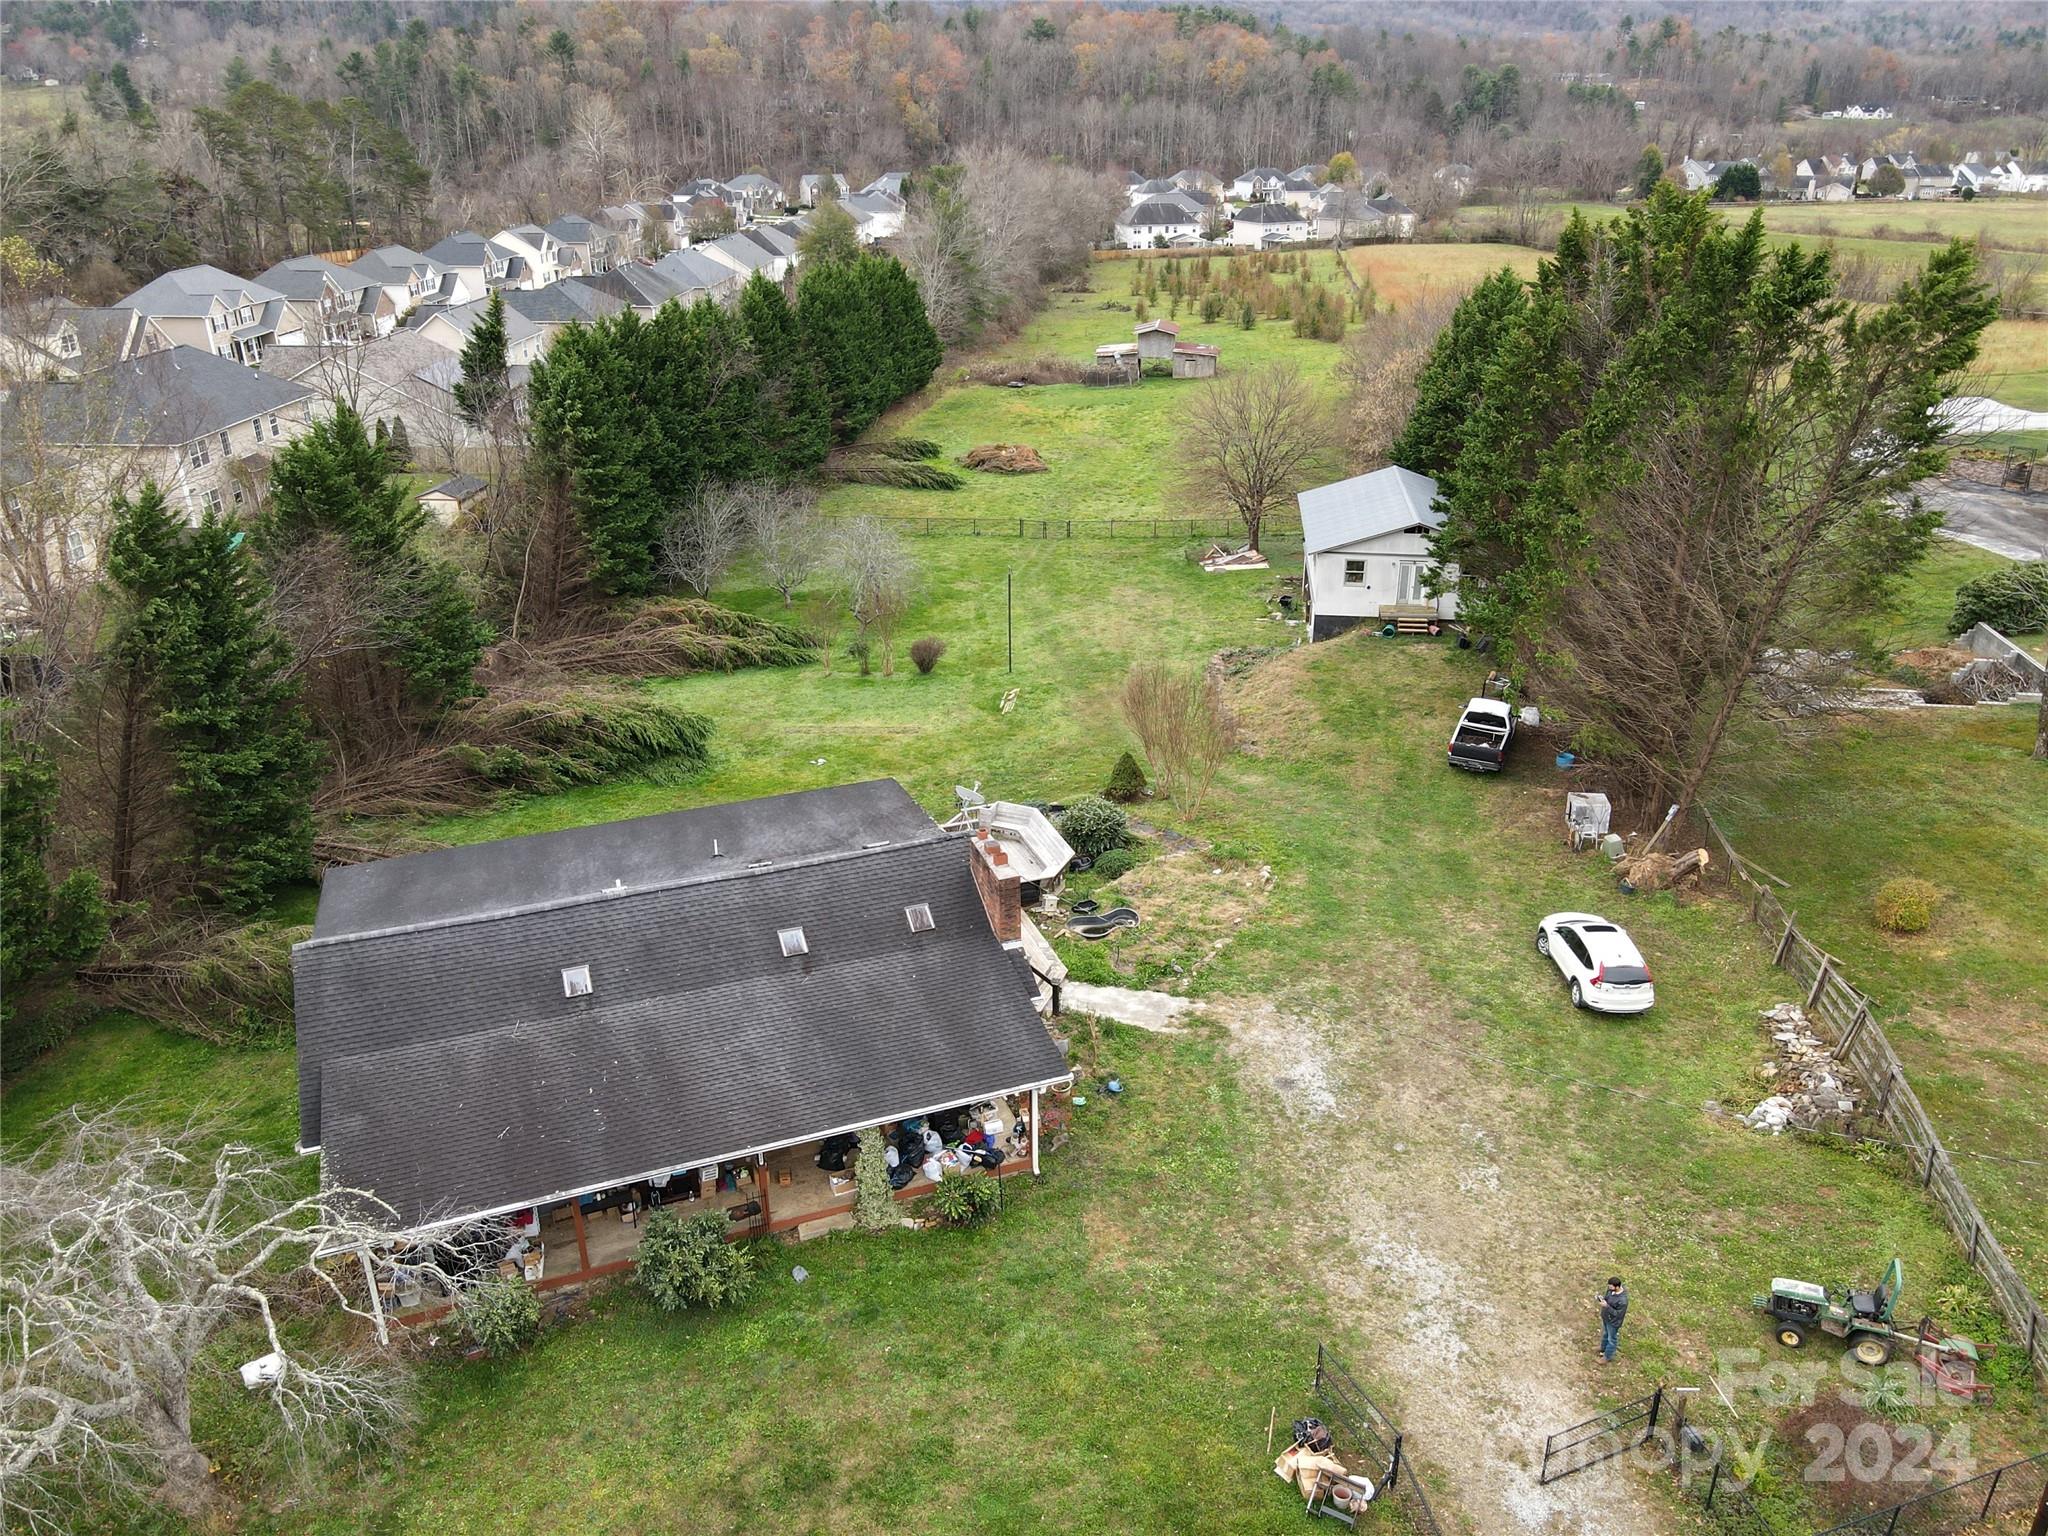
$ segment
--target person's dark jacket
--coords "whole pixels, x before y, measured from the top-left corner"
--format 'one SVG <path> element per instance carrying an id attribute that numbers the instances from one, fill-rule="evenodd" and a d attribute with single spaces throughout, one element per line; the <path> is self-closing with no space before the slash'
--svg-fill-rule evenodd
<path id="1" fill-rule="evenodd" d="M 1600 1296 L 1601 1315 L 1603 1323 L 1619 1327 L 1625 1318 L 1629 1303 L 1628 1294 L 1625 1289 L 1620 1291 L 1607 1291 Z"/>

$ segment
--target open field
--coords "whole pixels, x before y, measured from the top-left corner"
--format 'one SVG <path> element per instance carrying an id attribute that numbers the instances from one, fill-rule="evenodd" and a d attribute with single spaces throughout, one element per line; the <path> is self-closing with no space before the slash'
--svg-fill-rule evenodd
<path id="1" fill-rule="evenodd" d="M 1267 1470 L 1266 1418 L 1299 1415 L 1315 1337 L 1331 1338 L 1400 1419 L 1447 1527 L 1474 1536 L 1642 1536 L 1697 1528 L 1662 1476 L 1617 1466 L 1538 1490 L 1533 1467 L 1543 1435 L 1660 1382 L 1722 1380 L 1748 1442 L 1783 1416 L 1740 1376 L 1766 1338 L 1747 1299 L 1776 1273 L 1861 1283 L 1902 1254 L 1913 1307 L 1952 1285 L 1971 1328 L 1984 1296 L 1936 1215 L 1882 1154 L 1754 1135 L 1702 1105 L 1752 1103 L 1766 1043 L 1756 1011 L 1787 995 L 1762 946 L 1728 902 L 1617 894 L 1603 864 L 1561 847 L 1562 778 L 1532 749 L 1498 780 L 1451 773 L 1441 743 L 1485 662 L 1450 645 L 1353 637 L 1308 651 L 1267 614 L 1268 574 L 1205 575 L 1170 541 L 916 538 L 923 581 L 901 636 L 940 635 L 950 647 L 933 676 L 858 677 L 849 663 L 648 683 L 715 720 L 713 763 L 684 787 L 624 782 L 506 806 L 432 828 L 450 841 L 499 836 L 891 773 L 941 816 L 960 782 L 1013 798 L 1065 800 L 1100 786 L 1126 739 L 1113 697 L 1130 660 L 1248 650 L 1228 685 L 1248 738 L 1197 824 L 1154 802 L 1142 816 L 1197 838 L 1197 852 L 1136 871 L 1156 970 L 1205 1006 L 1178 1036 L 1104 1029 L 1069 1140 L 990 1228 L 766 1248 L 762 1294 L 732 1316 L 661 1318 L 621 1290 L 506 1363 L 423 1366 L 421 1421 L 401 1460 L 325 1471 L 299 1492 L 279 1480 L 238 1391 L 213 1385 L 199 1406 L 209 1450 L 252 1501 L 240 1527 L 249 1532 L 931 1530 L 1272 1532 L 1300 1529 L 1301 1505 Z M 829 511 L 1182 514 L 1173 460 L 1177 384 L 1131 389 L 942 387 L 891 427 L 940 438 L 950 456 L 980 441 L 1030 441 L 1054 472 L 941 493 L 835 488 Z M 289 1052 L 219 1053 L 131 1021 L 105 1020 L 8 1085 L 9 1135 L 56 1107 L 146 1095 L 172 1114 L 211 1105 L 279 1151 L 292 1134 Z M 1543 912 L 1623 903 L 1623 917 L 1657 972 L 1659 1008 L 1636 1021 L 1575 1014 L 1529 940 Z M 2042 1443 L 2043 1403 L 2008 1351 L 1995 1408 L 1915 1410 L 1937 1432 L 1960 1425 L 1978 1467 Z M 1129 313 L 1102 309 L 1129 281 L 1106 261 L 1090 295 L 1065 295 L 1011 349 L 1071 352 L 1128 334 Z M 1766 1452 L 1775 1529 L 1809 1532 L 1846 1491 L 1800 1481 L 1809 1446 L 1792 1434 Z M 1218 326 L 1225 364 L 1286 355 L 1326 371 L 1338 353 L 1269 322 L 1249 334 Z M 1620 1366 L 1593 1365 L 1592 1288 L 1619 1271 L 1636 1295 Z M 1447 246 L 1371 252 L 1382 293 L 1442 270 Z M 781 601 L 744 571 L 718 595 L 763 613 Z M 1779 872 L 1770 825 L 1742 825 L 1738 841 Z M 1015 664 L 1005 639 L 1005 577 L 1015 578 Z M 105 1530 L 176 1529 L 120 1510 Z M 1806 1358 L 1832 1380 L 1837 1357 L 1820 1344 Z M 1199 976 L 1172 977 L 1175 958 L 1200 953 Z M 1512 254 L 1484 247 L 1473 275 Z M 2001 856 L 1957 841 L 1957 859 Z"/>
<path id="2" fill-rule="evenodd" d="M 1979 242 L 1997 249 L 2048 253 L 2048 199 L 2029 197 L 1985 197 L 1972 200 L 1912 201 L 1862 199 L 1842 205 L 1779 201 L 1724 205 L 1730 218 L 1746 218 L 1755 207 L 1762 207 L 1766 228 L 1776 235 L 1806 240 L 1827 239 L 1901 265 L 1923 259 L 1926 248 L 1955 237 Z M 1503 223 L 1508 211 L 1494 205 L 1472 204 L 1458 210 L 1453 227 L 1470 230 Z M 1607 217 L 1620 210 L 1617 204 L 1563 200 L 1542 207 L 1543 215 L 1561 220 L 1573 207 L 1583 208 L 1590 217 Z M 1909 248 L 1917 246 L 1922 254 L 1916 258 Z"/>

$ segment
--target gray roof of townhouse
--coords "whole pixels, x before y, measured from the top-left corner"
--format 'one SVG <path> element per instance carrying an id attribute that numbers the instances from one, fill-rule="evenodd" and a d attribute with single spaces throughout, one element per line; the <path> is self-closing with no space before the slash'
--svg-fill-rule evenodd
<path id="1" fill-rule="evenodd" d="M 1031 1005 L 1030 977 L 992 934 L 975 885 L 968 837 L 940 830 L 893 781 L 875 781 L 374 862 L 330 873 L 312 939 L 293 951 L 302 1146 L 320 1146 L 330 1186 L 370 1188 L 410 1223 L 492 1212 L 1062 1078 L 1069 1069 Z M 560 972 L 588 966 L 591 992 L 570 998 Z M 801 927 L 808 952 L 784 957 L 777 934 Z M 904 908 L 928 903 L 935 926 L 912 933 Z"/>
<path id="2" fill-rule="evenodd" d="M 259 275 L 256 280 L 292 300 L 312 300 L 322 297 L 328 279 L 343 293 L 359 293 L 376 285 L 377 279 L 365 273 L 355 272 L 319 256 L 301 256 L 280 261 Z"/>
<path id="3" fill-rule="evenodd" d="M 740 280 L 737 273 L 695 250 L 668 251 L 653 264 L 655 270 L 677 282 L 682 293 L 710 291 L 717 292 L 736 286 Z"/>
<path id="4" fill-rule="evenodd" d="M 381 284 L 404 284 L 416 271 L 429 270 L 436 266 L 422 253 L 404 246 L 388 245 L 368 251 L 349 264 L 349 270 Z"/>
<path id="5" fill-rule="evenodd" d="M 738 233 L 733 233 L 711 242 L 711 247 L 728 255 L 738 264 L 750 272 L 764 270 L 773 264 L 778 256 Z"/>
<path id="6" fill-rule="evenodd" d="M 487 489 L 487 482 L 479 476 L 464 473 L 455 475 L 421 492 L 421 496 L 440 495 L 459 501 L 468 499 Z"/>
<path id="7" fill-rule="evenodd" d="M 20 385 L 16 393 L 35 397 L 50 442 L 98 445 L 174 447 L 310 398 L 311 390 L 199 349 L 180 345 L 114 363 L 75 382 L 42 381 Z"/>
<path id="8" fill-rule="evenodd" d="M 1161 225 L 1178 226 L 1196 222 L 1199 215 L 1183 203 L 1165 198 L 1149 198 L 1132 206 L 1119 215 L 1115 222 L 1124 227 L 1143 227 Z"/>
<path id="9" fill-rule="evenodd" d="M 1281 181 L 1281 190 L 1296 192 L 1313 192 L 1318 190 L 1318 184 L 1310 178 L 1290 174 Z"/>
<path id="10" fill-rule="evenodd" d="M 141 318 L 136 311 L 126 306 L 80 306 L 63 299 L 56 303 L 45 318 L 45 329 L 53 330 L 67 322 L 73 329 L 79 342 L 79 357 L 68 360 L 72 365 L 90 366 L 125 356 L 137 333 Z"/>
<path id="11" fill-rule="evenodd" d="M 432 308 L 416 312 L 410 328 L 417 329 L 433 318 L 440 317 L 452 324 L 465 339 L 489 303 L 489 298 L 481 298 L 461 305 Z M 505 290 L 504 321 L 508 343 L 517 343 L 538 334 L 540 326 L 511 303 L 512 295 L 523 290 Z"/>
<path id="12" fill-rule="evenodd" d="M 491 243 L 484 237 L 472 231 L 462 231 L 447 236 L 422 253 L 429 261 L 448 267 L 482 266 L 486 264 L 488 249 Z"/>
<path id="13" fill-rule="evenodd" d="M 882 172 L 859 191 L 866 194 L 881 192 L 900 197 L 908 173 L 899 171 Z"/>
<path id="14" fill-rule="evenodd" d="M 798 249 L 798 242 L 785 231 L 772 225 L 751 224 L 738 233 L 758 246 L 772 257 L 786 259 L 793 257 Z"/>
<path id="15" fill-rule="evenodd" d="M 655 308 L 682 293 L 682 286 L 677 280 L 651 266 L 635 262 L 623 264 L 600 274 L 585 275 L 566 280 L 618 300 L 623 305 L 636 308 Z"/>
<path id="16" fill-rule="evenodd" d="M 579 278 L 566 278 L 539 289 L 504 291 L 502 296 L 508 313 L 516 312 L 539 325 L 577 323 L 589 323 L 628 306 L 626 301 L 613 294 L 588 286 Z"/>
<path id="17" fill-rule="evenodd" d="M 1280 179 L 1285 174 L 1275 167 L 1255 167 L 1241 174 L 1236 180 L 1265 179 Z"/>
<path id="18" fill-rule="evenodd" d="M 565 243 L 585 244 L 597 238 L 601 232 L 589 218 L 579 214 L 566 214 L 558 217 L 545 226 L 546 232 Z"/>
<path id="19" fill-rule="evenodd" d="M 283 297 L 274 289 L 211 265 L 203 264 L 164 273 L 120 300 L 120 306 L 147 316 L 189 316 L 206 314 L 215 298 L 237 305 L 243 302 L 259 303 Z"/>
<path id="20" fill-rule="evenodd" d="M 1394 465 L 1301 492 L 1297 498 L 1302 523 L 1304 551 L 1311 554 L 1413 527 L 1436 528 L 1443 519 L 1433 507 L 1437 489 L 1435 480 Z"/>
<path id="21" fill-rule="evenodd" d="M 905 210 L 905 204 L 901 198 L 885 192 L 862 192 L 848 195 L 840 200 L 840 207 L 857 214 L 863 213 L 873 216 L 879 215 L 900 214 Z"/>
<path id="22" fill-rule="evenodd" d="M 738 191 L 773 191 L 778 193 L 782 190 L 779 183 L 762 173 L 742 173 L 727 180 L 724 185 Z"/>
<path id="23" fill-rule="evenodd" d="M 1259 224 L 1296 223 L 1305 222 L 1305 214 L 1285 203 L 1255 203 L 1238 210 L 1234 216 L 1235 221 Z"/>
<path id="24" fill-rule="evenodd" d="M 1375 211 L 1391 217 L 1413 217 L 1415 211 L 1397 197 L 1388 194 L 1368 199 L 1368 205 Z"/>

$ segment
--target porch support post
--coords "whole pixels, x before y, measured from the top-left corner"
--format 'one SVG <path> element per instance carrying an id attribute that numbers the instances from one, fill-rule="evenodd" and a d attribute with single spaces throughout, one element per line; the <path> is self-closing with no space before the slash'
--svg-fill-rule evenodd
<path id="1" fill-rule="evenodd" d="M 371 1305 L 374 1328 L 380 1345 L 388 1346 L 390 1342 L 387 1323 L 376 1281 L 372 1262 L 367 1243 L 357 1247 L 357 1254 L 366 1284 Z"/>
<path id="2" fill-rule="evenodd" d="M 585 1222 L 579 1197 L 571 1197 L 572 1216 L 579 1255 L 579 1272 L 588 1271 L 591 1266 L 588 1253 Z"/>
<path id="3" fill-rule="evenodd" d="M 756 1153 L 757 1174 L 756 1179 L 761 1209 L 761 1232 L 765 1235 L 768 1231 L 772 1222 L 771 1204 L 769 1190 L 770 1180 L 764 1154 Z"/>
<path id="4" fill-rule="evenodd" d="M 1031 1091 L 1031 1113 L 1030 1132 L 1031 1170 L 1035 1177 L 1040 1171 L 1040 1091 L 1036 1086 Z"/>

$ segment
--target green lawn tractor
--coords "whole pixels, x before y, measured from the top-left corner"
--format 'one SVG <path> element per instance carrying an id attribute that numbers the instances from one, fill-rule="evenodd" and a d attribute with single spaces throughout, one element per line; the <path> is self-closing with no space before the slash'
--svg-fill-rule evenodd
<path id="1" fill-rule="evenodd" d="M 1856 1361 L 1867 1366 L 1882 1366 L 1891 1359 L 1897 1346 L 1916 1344 L 1917 1335 L 1894 1327 L 1893 1316 L 1903 1284 L 1902 1260 L 1894 1257 L 1877 1286 L 1866 1291 L 1843 1287 L 1831 1294 L 1819 1284 L 1782 1277 L 1772 1279 L 1770 1294 L 1753 1298 L 1754 1305 L 1772 1316 L 1778 1341 L 1788 1348 L 1802 1348 L 1811 1332 L 1820 1331 L 1845 1339 Z"/>

